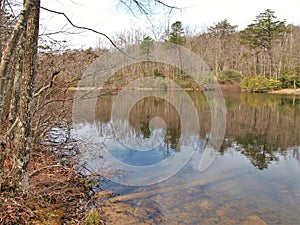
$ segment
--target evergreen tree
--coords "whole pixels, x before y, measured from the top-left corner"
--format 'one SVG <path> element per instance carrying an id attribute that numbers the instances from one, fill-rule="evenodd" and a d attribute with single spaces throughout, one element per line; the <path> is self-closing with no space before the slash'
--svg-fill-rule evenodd
<path id="1" fill-rule="evenodd" d="M 144 38 L 141 44 L 141 51 L 143 55 L 144 53 L 147 57 L 147 60 L 149 60 L 151 51 L 153 50 L 154 46 L 154 41 L 150 36 L 146 36 L 148 37 Z"/>
<path id="2" fill-rule="evenodd" d="M 225 19 L 212 26 L 211 25 L 208 29 L 209 33 L 218 38 L 223 39 L 231 35 L 236 32 L 237 25 L 232 25 L 227 21 L 229 20 Z"/>
<path id="3" fill-rule="evenodd" d="M 182 22 L 178 21 L 177 21 L 171 25 L 171 30 L 169 42 L 179 45 L 183 45 L 184 41 L 184 40 L 183 36 L 184 32 L 182 25 Z"/>
<path id="4" fill-rule="evenodd" d="M 240 32 L 240 43 L 248 45 L 249 49 L 255 50 L 257 57 L 260 52 L 267 52 L 269 59 L 270 64 L 269 65 L 269 70 L 270 76 L 272 76 L 273 70 L 273 62 L 272 49 L 275 42 L 283 38 L 285 32 L 289 31 L 284 21 L 277 20 L 277 18 L 274 11 L 268 9 L 264 12 L 259 14 L 254 21 L 254 23 L 250 24 L 246 29 Z"/>

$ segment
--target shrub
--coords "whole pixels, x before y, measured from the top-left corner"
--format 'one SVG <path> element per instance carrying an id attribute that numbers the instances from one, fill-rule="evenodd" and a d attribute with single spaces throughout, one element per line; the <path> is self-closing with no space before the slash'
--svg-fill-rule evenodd
<path id="1" fill-rule="evenodd" d="M 198 88 L 198 84 L 196 82 L 192 77 L 188 76 L 184 76 L 176 75 L 174 79 L 174 82 L 181 86 L 183 88 L 190 88 L 194 89 Z"/>
<path id="2" fill-rule="evenodd" d="M 272 90 L 277 90 L 281 88 L 281 82 L 273 79 L 269 79 L 262 76 L 255 76 L 251 77 L 246 77 L 242 80 L 241 84 L 241 88 L 253 92 L 266 92 Z"/>
<path id="3" fill-rule="evenodd" d="M 292 88 L 297 87 L 295 88 L 300 88 L 300 76 L 297 76 L 293 74 L 287 73 L 283 74 L 280 78 L 281 84 L 282 84 L 282 88 Z"/>
<path id="4" fill-rule="evenodd" d="M 237 83 L 241 82 L 242 78 L 242 75 L 238 72 L 234 70 L 228 70 L 224 71 L 219 74 L 218 73 L 218 78 L 221 83 L 234 83 L 239 82 Z"/>
<path id="5" fill-rule="evenodd" d="M 183 88 L 193 88 L 193 85 L 191 80 L 187 80 L 183 81 L 181 85 L 182 85 Z"/>
<path id="6" fill-rule="evenodd" d="M 200 77 L 200 82 L 201 88 L 203 88 L 205 90 L 209 90 L 214 89 L 216 81 L 216 76 L 213 74 L 207 74 Z"/>

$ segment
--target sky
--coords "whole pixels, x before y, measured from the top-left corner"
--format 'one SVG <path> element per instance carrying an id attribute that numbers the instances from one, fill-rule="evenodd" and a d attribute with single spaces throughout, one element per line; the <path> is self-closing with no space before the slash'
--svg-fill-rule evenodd
<path id="1" fill-rule="evenodd" d="M 268 9 L 275 11 L 275 15 L 281 20 L 285 19 L 287 24 L 300 25 L 300 1 L 298 0 L 234 0 L 210 0 L 206 1 L 200 0 L 165 0 L 164 2 L 181 8 L 181 10 L 172 10 L 172 14 L 168 16 L 169 10 L 161 7 L 153 7 L 153 14 L 147 18 L 146 16 L 138 14 L 134 15 L 123 5 L 117 0 L 49 0 L 42 1 L 41 5 L 52 10 L 63 12 L 70 18 L 73 23 L 79 26 L 85 26 L 106 34 L 113 39 L 119 34 L 131 33 L 135 30 L 141 30 L 143 35 L 147 34 L 157 39 L 161 36 L 168 21 L 171 24 L 176 21 L 181 21 L 184 27 L 199 33 L 204 31 L 208 27 L 226 18 L 232 25 L 238 25 L 238 30 L 244 29 L 248 24 L 252 23 L 256 16 Z M 91 32 L 83 32 L 72 28 L 63 16 L 51 13 L 41 9 L 41 34 L 45 34 L 62 30 L 77 34 L 71 34 L 67 33 L 49 36 L 49 37 L 62 42 L 67 46 L 77 48 L 100 47 L 107 46 L 109 43 L 99 36 Z"/>

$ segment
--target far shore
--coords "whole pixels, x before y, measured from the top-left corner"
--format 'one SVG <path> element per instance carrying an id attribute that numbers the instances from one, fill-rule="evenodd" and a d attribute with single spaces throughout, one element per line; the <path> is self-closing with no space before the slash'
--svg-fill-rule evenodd
<path id="1" fill-rule="evenodd" d="M 286 89 L 275 90 L 267 92 L 269 94 L 288 95 L 300 95 L 300 88 L 294 89 L 288 88 L 284 88 Z M 222 91 L 231 92 L 239 92 L 242 90 L 241 89 L 238 84 L 220 84 L 220 87 Z M 71 91 L 90 91 L 94 90 L 95 91 L 100 90 L 103 88 L 91 87 L 69 87 L 68 90 Z M 187 88 L 184 88 L 180 89 L 173 89 L 176 90 L 180 90 L 191 91 L 196 90 L 194 91 L 199 91 L 199 89 Z M 144 90 L 156 90 L 153 88 L 137 88 L 132 90 L 146 91 Z M 110 88 L 109 91 L 116 91 L 120 88 L 115 87 L 114 88 Z"/>
<path id="2" fill-rule="evenodd" d="M 285 88 L 287 89 L 275 90 L 269 92 L 267 93 L 274 94 L 278 94 L 293 95 L 300 95 L 300 88 L 295 89 Z"/>

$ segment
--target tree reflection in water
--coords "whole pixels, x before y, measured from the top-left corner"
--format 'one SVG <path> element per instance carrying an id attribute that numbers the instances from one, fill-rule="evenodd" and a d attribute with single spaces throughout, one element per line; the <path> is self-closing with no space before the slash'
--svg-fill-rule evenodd
<path id="1" fill-rule="evenodd" d="M 233 148 L 245 155 L 254 166 L 261 170 L 266 169 L 273 162 L 280 160 L 280 156 L 285 156 L 287 151 L 293 151 L 292 157 L 299 160 L 300 132 L 300 97 L 290 97 L 273 96 L 265 94 L 229 93 L 224 93 L 227 109 L 227 123 L 225 139 L 219 154 L 225 153 L 227 149 Z M 133 129 L 135 132 L 128 132 L 143 138 L 149 138 L 151 135 L 151 129 L 149 124 L 152 118 L 157 117 L 161 118 L 166 124 L 166 131 L 164 140 L 167 151 L 179 151 L 178 142 L 180 135 L 180 117 L 172 105 L 165 100 L 155 97 L 148 97 L 137 102 L 131 110 L 129 120 L 130 126 L 125 129 Z M 197 108 L 200 122 L 200 139 L 205 140 L 209 135 L 211 124 L 209 106 L 203 94 L 199 96 L 199 92 L 190 92 L 189 94 Z M 97 108 L 97 121 L 104 124 L 110 121 L 111 109 L 114 96 L 103 96 L 98 99 Z M 189 135 L 196 135 L 191 133 Z"/>

